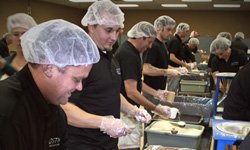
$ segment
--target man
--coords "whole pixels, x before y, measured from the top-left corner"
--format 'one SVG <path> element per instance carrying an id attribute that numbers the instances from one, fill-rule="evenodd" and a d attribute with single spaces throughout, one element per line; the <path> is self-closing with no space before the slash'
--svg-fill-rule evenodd
<path id="1" fill-rule="evenodd" d="M 167 45 L 170 52 L 170 65 L 174 67 L 178 67 L 181 66 L 185 67 L 189 70 L 191 69 L 189 65 L 186 63 L 185 62 L 185 51 L 183 47 L 183 43 L 188 34 L 190 27 L 187 23 L 179 23 L 177 27 L 176 26 L 176 31 L 175 36 L 171 38 Z"/>
<path id="2" fill-rule="evenodd" d="M 191 68 L 194 68 L 197 64 L 195 61 L 194 49 L 198 49 L 197 48 L 199 44 L 199 40 L 196 38 L 190 38 L 187 44 L 184 44 L 185 54 L 185 61 L 190 64 Z"/>
<path id="3" fill-rule="evenodd" d="M 170 40 L 167 44 L 168 49 L 170 53 L 170 65 L 174 67 L 184 67 L 189 70 L 191 70 L 191 66 L 187 63 L 185 61 L 185 50 L 183 44 L 188 34 L 190 27 L 187 23 L 179 23 L 177 27 L 176 28 L 176 32 L 175 34 Z M 179 87 L 180 78 L 174 78 L 170 77 L 169 79 L 168 77 L 168 90 L 177 92 L 177 91 Z"/>
<path id="4" fill-rule="evenodd" d="M 223 117 L 224 119 L 237 120 L 246 121 L 250 121 L 250 102 L 249 104 L 250 98 L 250 91 L 249 93 L 250 85 L 249 75 L 250 71 L 250 63 L 249 63 L 246 65 L 240 70 L 234 78 L 229 89 L 229 91 L 226 98 L 225 99 L 224 106 Z"/>
<path id="5" fill-rule="evenodd" d="M 96 63 L 99 59 L 98 49 L 86 33 L 86 32 L 79 27 L 63 20 L 53 20 L 41 24 L 34 27 L 21 36 L 21 44 L 24 50 L 24 56 L 28 63 L 23 69 L 7 79 L 0 82 L 0 139 L 0 150 L 66 150 L 65 144 L 66 140 L 67 119 L 65 114 L 59 105 L 67 103 L 69 97 L 74 90 L 82 90 L 82 86 L 81 81 L 85 79 L 88 75 L 93 63 Z"/>
<path id="6" fill-rule="evenodd" d="M 143 54 L 143 59 L 144 63 L 143 66 L 144 82 L 152 88 L 156 90 L 160 89 L 161 90 L 165 90 L 167 81 L 167 76 L 173 77 L 181 75 L 180 74 L 180 72 L 176 70 L 169 68 L 169 52 L 166 47 L 165 43 L 166 41 L 172 33 L 172 30 L 175 26 L 175 20 L 168 16 L 159 16 L 154 22 L 154 27 L 157 33 L 156 38 L 153 43 L 151 48 L 150 48 L 146 51 Z M 150 99 L 153 103 L 158 104 L 159 100 L 151 98 Z M 144 95 L 148 97 L 150 97 L 150 96 L 145 93 Z"/>
<path id="7" fill-rule="evenodd" d="M 128 40 L 123 43 L 118 49 L 115 55 L 119 63 L 121 68 L 122 84 L 121 90 L 122 94 L 126 97 L 131 104 L 139 106 L 141 105 L 148 109 L 152 110 L 168 119 L 170 112 L 170 108 L 166 106 L 156 105 L 151 102 L 142 95 L 141 96 L 141 91 L 151 95 L 157 96 L 161 94 L 166 94 L 164 90 L 157 91 L 147 85 L 141 80 L 142 76 L 142 61 L 139 55 L 149 48 L 151 48 L 156 36 L 156 32 L 153 25 L 147 22 L 143 21 L 136 24 L 127 32 Z M 140 123 L 136 122 L 133 118 L 129 118 L 125 115 L 121 113 L 121 118 L 127 123 L 129 127 L 133 128 L 132 133 L 124 137 L 119 137 L 119 149 L 136 150 L 140 149 L 140 142 L 142 127 Z"/>
<path id="8" fill-rule="evenodd" d="M 89 8 L 82 20 L 82 25 L 88 27 L 89 34 L 99 49 L 100 61 L 96 64 L 94 64 L 88 78 L 83 83 L 85 86 L 84 90 L 74 93 L 70 99 L 68 104 L 63 107 L 67 115 L 69 124 L 69 137 L 68 150 L 117 150 L 118 137 L 125 135 L 131 132 L 131 129 L 120 119 L 120 110 L 129 116 L 137 118 L 138 121 L 145 122 L 150 122 L 151 116 L 146 111 L 138 108 L 128 103 L 120 93 L 121 80 L 120 77 L 120 68 L 118 62 L 113 57 L 111 50 L 118 37 L 121 26 L 122 27 L 124 20 L 124 15 L 120 9 L 120 8 L 110 1 L 95 1 Z"/>
<path id="9" fill-rule="evenodd" d="M 233 72 L 237 73 L 239 69 L 241 69 L 247 62 L 247 58 L 246 54 L 242 51 L 237 50 L 230 47 L 231 45 L 231 41 L 226 38 L 222 37 L 218 37 L 212 42 L 210 48 L 211 54 L 216 54 L 214 55 L 218 57 L 213 57 L 212 61 L 211 62 L 211 70 L 214 83 L 216 83 L 216 74 L 220 72 Z M 225 85 L 221 84 L 220 83 L 220 88 L 222 92 L 225 92 Z"/>
<path id="10" fill-rule="evenodd" d="M 245 37 L 243 32 L 237 32 L 234 37 L 234 40 L 232 42 L 231 48 L 232 47 L 236 49 L 241 50 L 245 52 L 247 55 L 248 47 L 244 42 L 245 41 L 243 41 Z"/>
<path id="11" fill-rule="evenodd" d="M 220 32 L 216 37 L 216 38 L 223 37 L 229 40 L 230 41 L 232 41 L 232 36 L 230 32 Z M 208 68 L 211 73 L 211 69 L 213 57 L 217 57 L 214 53 L 210 53 L 210 54 L 208 62 Z M 215 85 L 213 77 L 214 76 L 210 76 L 210 90 L 214 90 L 215 89 Z M 210 44 L 210 52 L 212 51 L 216 51 L 211 49 L 213 49 L 213 47 L 211 47 L 212 45 Z M 223 90 L 225 89 L 221 89 L 219 90 Z"/>

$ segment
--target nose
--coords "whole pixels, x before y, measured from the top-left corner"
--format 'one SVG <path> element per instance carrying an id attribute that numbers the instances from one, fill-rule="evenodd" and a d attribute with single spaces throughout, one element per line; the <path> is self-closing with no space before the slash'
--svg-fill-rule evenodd
<path id="1" fill-rule="evenodd" d="M 82 87 L 82 82 L 80 82 L 76 85 L 76 89 L 79 91 L 81 91 L 83 86 Z"/>
<path id="2" fill-rule="evenodd" d="M 111 35 L 111 39 L 115 41 L 117 40 L 119 33 L 115 32 L 112 32 Z"/>

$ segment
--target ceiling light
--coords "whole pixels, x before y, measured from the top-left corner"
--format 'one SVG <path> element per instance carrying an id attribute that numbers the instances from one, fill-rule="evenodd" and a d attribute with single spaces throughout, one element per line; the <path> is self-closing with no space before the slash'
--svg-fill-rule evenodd
<path id="1" fill-rule="evenodd" d="M 182 0 L 182 2 L 211 2 L 213 0 Z"/>
<path id="2" fill-rule="evenodd" d="M 162 7 L 188 7 L 187 4 L 161 4 Z"/>
<path id="3" fill-rule="evenodd" d="M 220 8 L 238 8 L 241 6 L 238 4 L 214 4 L 213 7 Z"/>
<path id="4" fill-rule="evenodd" d="M 154 0 L 124 0 L 122 1 L 129 2 L 152 2 Z"/>
<path id="5" fill-rule="evenodd" d="M 119 7 L 139 7 L 139 5 L 137 4 L 115 4 Z"/>
<path id="6" fill-rule="evenodd" d="M 250 2 L 250 0 L 244 0 L 244 2 Z"/>
<path id="7" fill-rule="evenodd" d="M 69 1 L 78 3 L 79 2 L 87 2 L 85 3 L 90 2 L 94 2 L 98 0 L 69 0 Z"/>

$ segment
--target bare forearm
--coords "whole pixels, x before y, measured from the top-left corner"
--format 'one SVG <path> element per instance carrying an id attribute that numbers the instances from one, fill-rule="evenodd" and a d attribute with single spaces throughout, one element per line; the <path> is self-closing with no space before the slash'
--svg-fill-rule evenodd
<path id="1" fill-rule="evenodd" d="M 185 67 L 186 63 L 182 61 L 177 58 L 176 58 L 174 54 L 170 54 L 170 60 L 179 65 Z"/>
<path id="2" fill-rule="evenodd" d="M 155 96 L 157 91 L 154 89 L 150 87 L 146 84 L 143 82 L 142 83 L 142 91 L 149 94 L 154 96 L 154 94 Z"/>
<path id="3" fill-rule="evenodd" d="M 95 115 L 88 113 L 87 112 L 83 110 L 71 103 L 67 103 L 66 105 L 61 105 L 61 106 L 65 112 L 67 116 L 68 122 L 68 124 L 75 127 L 84 128 L 100 128 L 101 120 L 102 120 L 102 116 Z"/>
<path id="4" fill-rule="evenodd" d="M 129 95 L 127 92 L 129 98 L 136 102 L 138 104 L 143 106 L 148 109 L 153 110 L 155 110 L 156 105 L 155 105 L 147 99 L 137 91 L 131 91 L 130 93 L 129 91 Z"/>
<path id="5" fill-rule="evenodd" d="M 132 104 L 130 104 L 122 94 L 120 94 L 121 104 L 121 112 L 125 113 L 126 114 L 132 109 L 134 108 Z"/>
<path id="6" fill-rule="evenodd" d="M 143 67 L 143 73 L 144 75 L 153 76 L 165 76 L 166 74 L 166 69 L 159 68 L 155 67 L 150 64 L 144 64 Z"/>

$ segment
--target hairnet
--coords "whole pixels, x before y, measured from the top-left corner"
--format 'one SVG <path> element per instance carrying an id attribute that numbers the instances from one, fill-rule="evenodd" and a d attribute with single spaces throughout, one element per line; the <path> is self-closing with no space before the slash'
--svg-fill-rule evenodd
<path id="1" fill-rule="evenodd" d="M 190 44 L 195 45 L 193 46 L 198 46 L 199 44 L 199 40 L 196 38 L 190 38 L 188 42 Z"/>
<path id="2" fill-rule="evenodd" d="M 14 28 L 21 27 L 27 29 L 29 29 L 36 25 L 37 25 L 37 24 L 33 18 L 27 14 L 23 13 L 17 13 L 13 15 L 12 15 L 7 18 L 7 28 L 9 33 L 11 33 L 11 30 Z"/>
<path id="3" fill-rule="evenodd" d="M 223 37 L 228 39 L 228 40 L 232 41 L 232 35 L 228 32 L 221 32 L 217 35 L 217 39 L 219 37 Z"/>
<path id="4" fill-rule="evenodd" d="M 190 27 L 187 23 L 183 23 L 183 21 L 181 24 L 180 22 L 176 28 L 176 33 L 184 32 L 189 30 L 190 28 Z"/>
<path id="5" fill-rule="evenodd" d="M 156 29 L 157 31 L 163 29 L 164 27 L 168 27 L 173 28 L 175 27 L 176 23 L 174 19 L 168 16 L 164 16 L 166 15 L 162 16 L 161 16 L 157 18 L 154 22 L 155 31 Z"/>
<path id="6" fill-rule="evenodd" d="M 21 45 L 23 49 L 23 53 L 25 58 L 28 62 L 40 64 L 53 64 L 61 68 L 70 65 L 74 66 L 92 64 L 98 62 L 100 57 L 98 50 L 95 44 L 83 29 L 73 24 L 66 21 L 59 19 L 51 20 L 38 25 L 31 29 L 21 36 Z"/>
<path id="7" fill-rule="evenodd" d="M 244 37 L 244 33 L 242 32 L 237 32 L 234 37 L 237 39 L 242 39 L 243 41 Z"/>
<path id="8" fill-rule="evenodd" d="M 109 0 L 104 0 L 102 1 L 97 1 L 95 2 L 89 7 L 87 12 L 83 18 L 82 18 L 81 22 L 83 26 L 99 24 L 97 25 L 122 25 L 125 19 L 124 18 L 124 14 L 120 9 L 119 7 Z"/>
<path id="9" fill-rule="evenodd" d="M 210 46 L 210 52 L 216 54 L 214 53 L 218 50 L 224 51 L 228 49 L 231 45 L 231 41 L 224 37 L 219 37 L 217 38 L 213 41 L 212 42 Z"/>
<path id="10" fill-rule="evenodd" d="M 154 37 L 156 36 L 156 32 L 154 27 L 151 23 L 144 21 L 142 21 L 136 24 L 128 31 L 127 36 L 130 38 L 135 38 L 150 37 Z"/>

